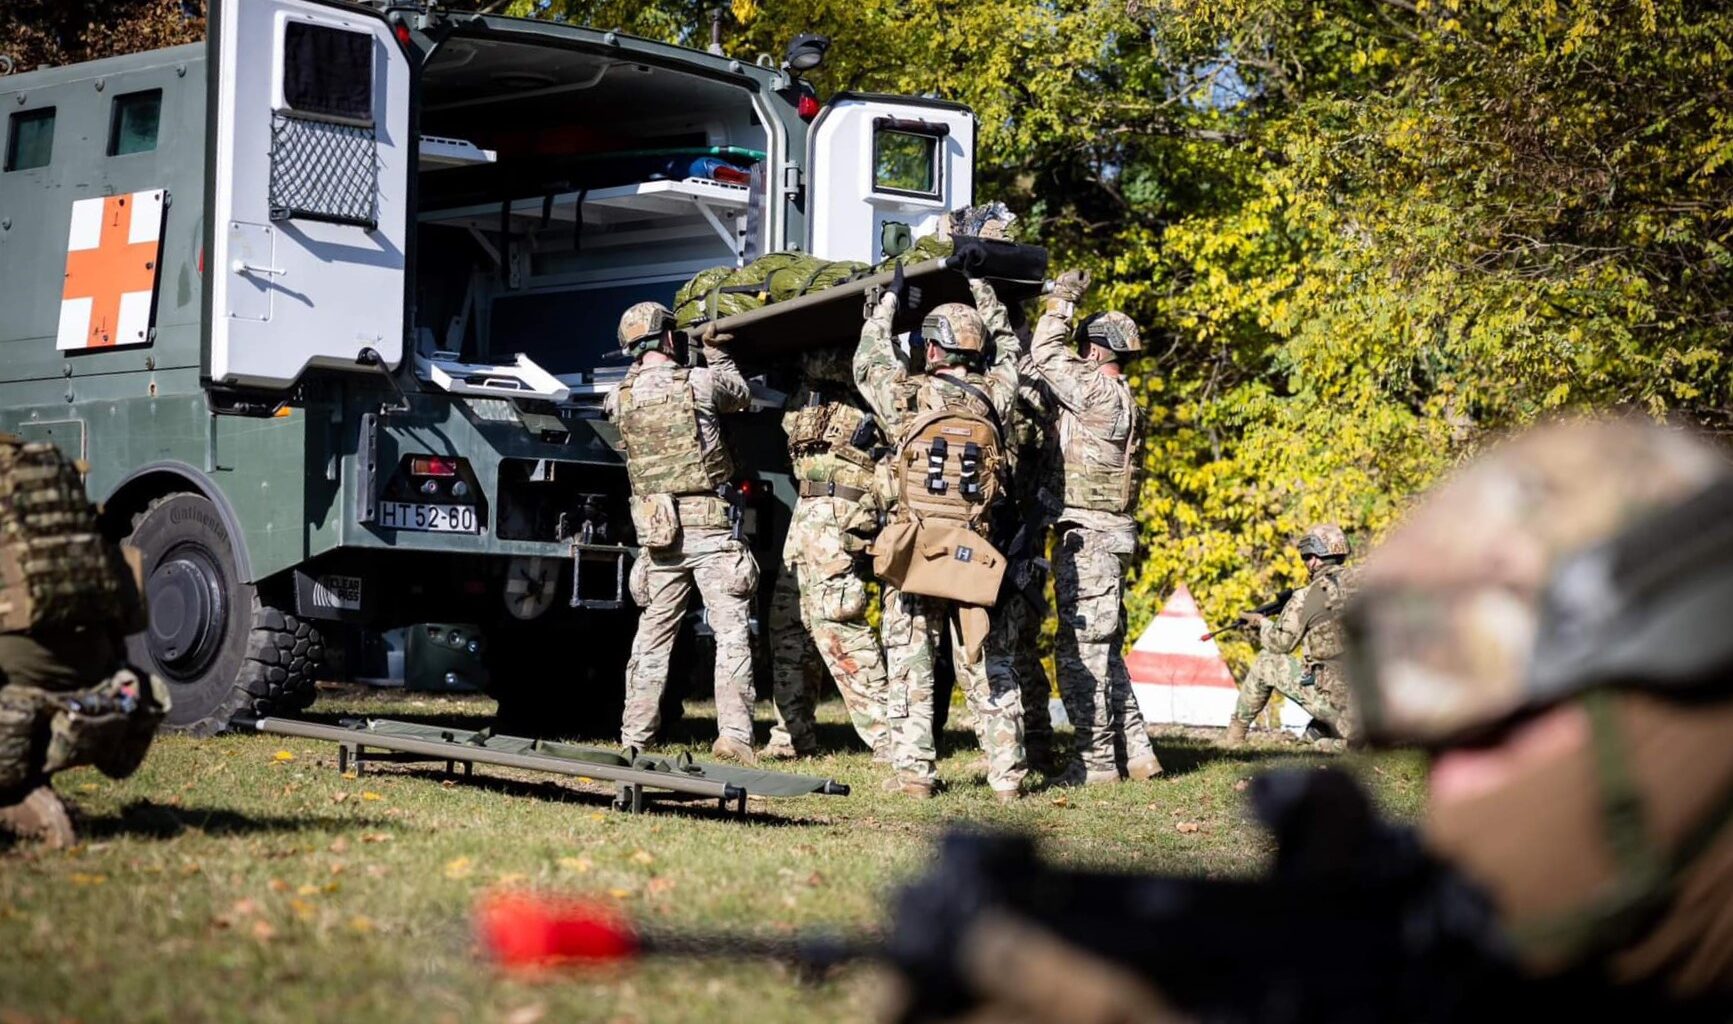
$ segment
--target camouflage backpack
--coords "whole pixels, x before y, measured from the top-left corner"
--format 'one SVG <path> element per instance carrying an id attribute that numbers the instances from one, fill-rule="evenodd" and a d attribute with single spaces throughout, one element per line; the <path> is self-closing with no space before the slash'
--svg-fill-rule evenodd
<path id="1" fill-rule="evenodd" d="M 0 632 L 24 632 L 50 627 L 111 623 L 127 633 L 143 627 L 142 612 L 135 583 L 113 547 L 99 534 L 78 468 L 50 443 L 27 443 L 14 436 L 0 435 Z"/>

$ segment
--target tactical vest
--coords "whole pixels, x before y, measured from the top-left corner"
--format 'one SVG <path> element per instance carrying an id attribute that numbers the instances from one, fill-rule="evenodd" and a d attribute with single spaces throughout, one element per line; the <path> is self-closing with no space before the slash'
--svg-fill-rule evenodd
<path id="1" fill-rule="evenodd" d="M 725 444 L 706 449 L 703 442 L 689 368 L 672 370 L 670 386 L 657 395 L 641 396 L 636 393 L 639 371 L 636 367 L 619 387 L 617 399 L 617 421 L 625 451 L 629 481 L 634 495 L 675 494 L 709 494 L 733 477 L 732 460 Z"/>
<path id="2" fill-rule="evenodd" d="M 100 535 L 78 468 L 50 443 L 26 443 L 14 436 L 0 435 L 0 632 L 27 632 L 45 628 L 111 623 L 128 632 L 142 627 L 142 611 L 135 584 L 115 549 Z"/>
<path id="3" fill-rule="evenodd" d="M 897 513 L 922 522 L 938 520 L 965 527 L 984 536 L 988 530 L 987 514 L 1000 494 L 1004 460 L 998 424 L 981 402 L 967 391 L 935 376 L 921 389 L 920 404 L 926 409 L 904 428 L 892 463 Z M 985 390 L 978 376 L 967 382 L 978 390 Z"/>
<path id="4" fill-rule="evenodd" d="M 1141 419 L 1133 402 L 1128 405 L 1130 421 L 1124 440 L 1114 441 L 1085 426 L 1080 415 L 1068 412 L 1063 414 L 1066 421 L 1061 460 L 1063 505 L 1067 508 L 1112 513 L 1129 512 L 1137 494 L 1141 472 L 1141 460 L 1138 455 L 1142 432 Z"/>
<path id="5" fill-rule="evenodd" d="M 869 483 L 874 464 L 870 451 L 876 434 L 867 412 L 846 401 L 827 400 L 824 391 L 808 387 L 807 403 L 785 412 L 783 426 L 788 439 L 788 449 L 798 478 L 829 482 L 839 474 L 833 459 L 861 472 L 844 474 L 848 480 L 838 478 L 834 481 L 864 488 Z"/>
<path id="6" fill-rule="evenodd" d="M 1324 612 L 1307 628 L 1303 641 L 1303 651 L 1307 664 L 1339 660 L 1346 650 L 1345 631 L 1342 620 L 1343 612 L 1357 585 L 1357 570 L 1336 567 L 1321 574 L 1309 585 L 1320 588 L 1325 597 Z"/>

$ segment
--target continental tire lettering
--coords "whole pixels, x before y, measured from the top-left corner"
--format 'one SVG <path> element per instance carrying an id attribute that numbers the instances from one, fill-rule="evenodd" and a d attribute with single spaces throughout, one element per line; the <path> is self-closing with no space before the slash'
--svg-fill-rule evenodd
<path id="1" fill-rule="evenodd" d="M 176 507 L 170 510 L 170 521 L 177 524 L 191 520 L 197 522 L 219 538 L 225 545 L 229 545 L 229 536 L 225 527 L 219 519 L 201 509 L 181 507 Z"/>

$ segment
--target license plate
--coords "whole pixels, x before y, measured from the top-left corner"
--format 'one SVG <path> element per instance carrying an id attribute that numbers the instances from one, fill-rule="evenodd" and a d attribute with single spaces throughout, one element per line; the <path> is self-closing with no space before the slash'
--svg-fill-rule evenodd
<path id="1" fill-rule="evenodd" d="M 376 519 L 381 527 L 428 532 L 479 533 L 479 528 L 475 507 L 469 506 L 413 503 L 408 502 L 379 502 Z"/>

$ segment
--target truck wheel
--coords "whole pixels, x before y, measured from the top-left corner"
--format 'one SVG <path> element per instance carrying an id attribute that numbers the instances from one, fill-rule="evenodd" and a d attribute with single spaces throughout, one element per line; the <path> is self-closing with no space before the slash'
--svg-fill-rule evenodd
<path id="1" fill-rule="evenodd" d="M 146 629 L 127 638 L 130 660 L 168 682 L 173 702 L 164 727 L 203 736 L 219 732 L 240 712 L 259 715 L 304 708 L 311 703 L 324 645 L 313 623 L 265 604 L 254 586 L 239 579 L 233 541 L 215 506 L 202 495 L 182 493 L 159 498 L 135 518 L 127 544 L 137 549 L 141 558 L 149 620 Z"/>
<path id="2" fill-rule="evenodd" d="M 624 668 L 629 657 L 633 619 L 620 613 L 578 611 L 558 608 L 531 622 L 501 618 L 487 632 L 485 654 L 489 680 L 488 693 L 499 701 L 498 728 L 501 733 L 549 738 L 580 738 L 618 741 L 624 698 Z"/>

